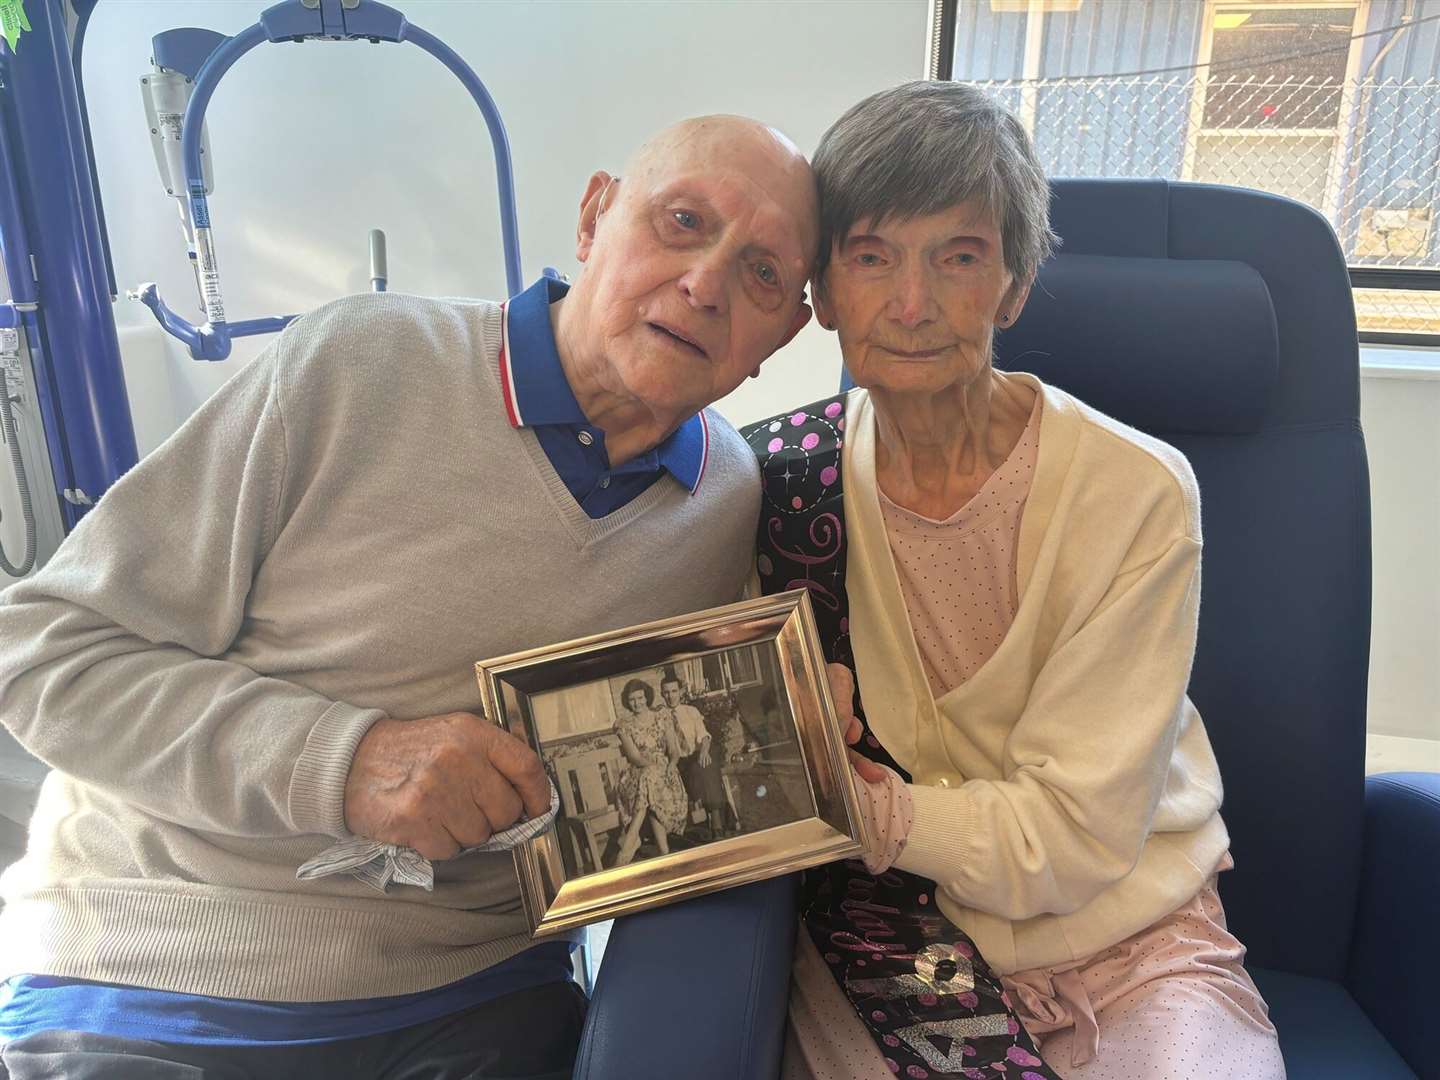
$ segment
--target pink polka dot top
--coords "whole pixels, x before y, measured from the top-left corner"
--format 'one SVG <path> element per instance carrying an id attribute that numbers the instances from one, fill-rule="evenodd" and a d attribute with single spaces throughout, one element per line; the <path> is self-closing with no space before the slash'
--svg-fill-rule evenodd
<path id="1" fill-rule="evenodd" d="M 1027 425 L 1014 449 L 970 501 L 945 521 L 935 521 L 900 507 L 880 492 L 880 502 L 893 557 L 918 650 L 932 692 L 937 698 L 966 682 L 995 653 L 1013 621 L 1018 602 L 1016 562 L 1020 521 L 1033 477 L 1038 450 L 1042 396 L 1037 394 Z"/>

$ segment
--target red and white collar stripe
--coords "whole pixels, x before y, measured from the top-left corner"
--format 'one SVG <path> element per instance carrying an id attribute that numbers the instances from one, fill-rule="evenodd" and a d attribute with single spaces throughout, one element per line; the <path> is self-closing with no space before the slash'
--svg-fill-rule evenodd
<path id="1" fill-rule="evenodd" d="M 692 496 L 698 488 L 704 476 L 708 461 L 710 437 L 707 418 L 703 407 L 698 414 L 700 421 L 702 438 L 701 459 L 694 481 L 690 489 Z"/>
<path id="2" fill-rule="evenodd" d="M 508 302 L 501 303 L 501 343 L 498 361 L 500 383 L 508 420 L 512 427 L 518 428 L 524 426 L 515 389 L 512 366 L 512 356 L 509 337 L 509 321 Z"/>

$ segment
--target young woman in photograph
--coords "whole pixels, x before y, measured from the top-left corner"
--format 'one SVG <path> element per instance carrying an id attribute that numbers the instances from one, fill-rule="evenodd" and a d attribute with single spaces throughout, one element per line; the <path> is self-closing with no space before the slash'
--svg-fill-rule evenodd
<path id="1" fill-rule="evenodd" d="M 660 854 L 669 853 L 668 834 L 682 832 L 689 802 L 676 764 L 680 757 L 680 748 L 673 721 L 668 713 L 654 710 L 654 691 L 650 684 L 638 678 L 629 680 L 622 690 L 621 699 L 628 713 L 616 723 L 622 751 L 629 766 L 621 778 L 619 786 L 619 813 L 624 830 L 615 866 L 625 865 L 633 859 L 640 846 L 642 826 L 649 820 L 650 830 Z"/>

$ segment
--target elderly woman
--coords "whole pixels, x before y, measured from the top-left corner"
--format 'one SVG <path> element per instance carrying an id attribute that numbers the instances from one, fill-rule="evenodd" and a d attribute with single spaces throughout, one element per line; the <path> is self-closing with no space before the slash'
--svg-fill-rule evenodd
<path id="1" fill-rule="evenodd" d="M 688 807 L 688 799 L 676 764 L 681 755 L 675 724 L 668 712 L 654 710 L 654 689 L 643 679 L 630 679 L 622 688 L 621 699 L 629 714 L 617 722 L 617 732 L 623 754 L 629 766 L 622 775 L 618 788 L 619 815 L 623 828 L 616 865 L 625 865 L 633 859 L 640 846 L 642 825 L 649 821 L 652 836 L 661 854 L 669 852 L 668 834 L 682 832 Z"/>
<path id="2" fill-rule="evenodd" d="M 1215 877 L 1230 866 L 1218 768 L 1202 721 L 1185 694 L 1196 637 L 1201 542 L 1197 485 L 1182 455 L 1031 376 L 992 368 L 993 335 L 1020 318 L 1039 264 L 1051 250 L 1047 183 L 1023 127 L 995 101 L 961 83 L 908 83 L 852 107 L 824 136 L 814 161 L 822 197 L 822 239 L 813 297 L 820 324 L 835 332 L 856 390 L 753 426 L 746 434 L 761 460 L 766 492 L 758 564 L 766 592 L 804 584 L 811 590 L 831 659 L 847 665 L 857 680 L 856 764 L 872 819 L 866 863 L 836 864 L 806 877 L 787 1055 L 790 1076 L 1160 1078 L 1283 1077 L 1283 1066 L 1265 1004 L 1242 965 L 1244 947 L 1227 931 Z"/>

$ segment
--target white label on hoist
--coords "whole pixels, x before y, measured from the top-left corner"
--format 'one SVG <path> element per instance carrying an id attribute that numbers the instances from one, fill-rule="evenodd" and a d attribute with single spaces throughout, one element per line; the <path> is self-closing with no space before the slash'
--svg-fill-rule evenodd
<path id="1" fill-rule="evenodd" d="M 7 351 L 0 351 L 0 387 L 8 387 L 10 393 L 18 394 L 24 389 L 25 381 L 20 357 Z M 0 335 L 7 333 L 14 333 L 14 331 L 0 331 Z"/>
<path id="2" fill-rule="evenodd" d="M 200 288 L 207 318 L 210 323 L 225 323 L 225 314 L 219 279 L 218 270 L 211 240 L 211 229 L 198 227 L 195 231 L 195 240 Z"/>
<path id="3" fill-rule="evenodd" d="M 175 112 L 158 112 L 157 117 L 158 124 L 162 138 L 178 143 L 182 141 L 183 113 Z"/>

